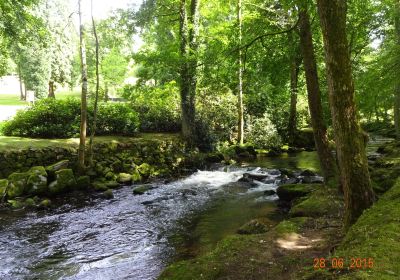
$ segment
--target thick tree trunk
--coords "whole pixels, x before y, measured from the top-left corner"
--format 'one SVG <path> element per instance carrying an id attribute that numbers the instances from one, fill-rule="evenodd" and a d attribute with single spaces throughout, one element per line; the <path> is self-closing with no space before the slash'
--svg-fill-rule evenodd
<path id="1" fill-rule="evenodd" d="M 398 139 L 400 139 L 400 76 L 398 76 L 395 87 L 394 106 L 394 118 L 396 137 Z M 395 30 L 397 42 L 397 44 L 400 49 L 400 0 L 395 0 Z M 400 58 L 400 53 L 399 56 Z"/>
<path id="2" fill-rule="evenodd" d="M 298 84 L 298 80 L 300 69 L 301 61 L 301 57 L 299 54 L 299 50 L 297 44 L 294 42 L 293 33 L 289 31 L 288 35 L 288 39 L 291 50 L 290 58 L 291 62 L 290 69 L 290 91 L 291 95 L 290 100 L 290 105 L 288 125 L 288 142 L 290 146 L 294 145 L 297 127 L 297 106 Z"/>
<path id="3" fill-rule="evenodd" d="M 21 100 L 26 100 L 26 94 L 24 94 L 24 88 L 22 75 L 21 71 L 21 67 L 19 63 L 18 64 L 18 74 L 19 78 L 20 94 L 20 100 L 23 101 Z"/>
<path id="4" fill-rule="evenodd" d="M 374 194 L 371 187 L 368 168 L 368 163 L 360 127 L 358 122 L 355 101 L 350 56 L 348 50 L 348 44 L 346 36 L 346 0 L 317 0 L 318 9 L 324 42 L 330 104 L 338 156 L 339 167 L 345 200 L 345 228 L 347 228 L 356 221 L 365 209 L 371 206 L 374 200 Z"/>
<path id="5" fill-rule="evenodd" d="M 54 81 L 49 81 L 49 85 L 48 98 L 55 98 L 55 94 Z"/>
<path id="6" fill-rule="evenodd" d="M 197 82 L 197 57 L 198 41 L 197 43 L 199 28 L 199 0 L 192 0 L 191 5 L 190 29 L 189 26 L 186 8 L 186 0 L 181 0 L 180 5 L 180 18 L 181 58 L 182 59 L 180 73 L 180 91 L 181 99 L 182 121 L 182 135 L 186 141 L 194 145 L 194 140 L 196 136 L 195 121 L 195 101 Z"/>
<path id="7" fill-rule="evenodd" d="M 308 96 L 308 102 L 316 147 L 322 171 L 323 171 L 325 182 L 329 184 L 332 180 L 336 179 L 336 167 L 335 160 L 330 149 L 327 134 L 327 128 L 324 121 L 319 82 L 317 67 L 312 38 L 312 32 L 307 7 L 301 7 L 299 15 L 300 39 L 300 43 L 304 64 L 307 88 Z"/>
<path id="8" fill-rule="evenodd" d="M 87 96 L 88 88 L 87 65 L 86 58 L 85 35 L 85 29 L 82 20 L 81 0 L 78 0 L 79 10 L 80 35 L 80 48 L 81 70 L 82 87 L 81 96 L 81 110 L 80 133 L 80 140 L 78 152 L 78 165 L 80 172 L 83 172 L 85 168 L 85 146 L 86 140 L 87 118 Z"/>
<path id="9" fill-rule="evenodd" d="M 238 111 L 238 140 L 239 144 L 243 144 L 244 140 L 244 119 L 243 96 L 243 56 L 241 47 L 242 39 L 242 1 L 238 0 L 237 5 L 237 10 L 238 32 L 238 43 L 239 47 L 238 60 L 238 105 L 237 103 Z"/>
<path id="10" fill-rule="evenodd" d="M 97 114 L 98 110 L 99 88 L 100 84 L 99 69 L 99 42 L 97 33 L 96 26 L 93 15 L 93 0 L 91 0 L 91 14 L 92 20 L 93 34 L 95 38 L 95 54 L 96 76 L 96 90 L 95 94 L 94 107 L 93 120 L 89 143 L 89 162 L 91 166 L 93 162 L 93 143 L 95 134 L 97 127 Z"/>

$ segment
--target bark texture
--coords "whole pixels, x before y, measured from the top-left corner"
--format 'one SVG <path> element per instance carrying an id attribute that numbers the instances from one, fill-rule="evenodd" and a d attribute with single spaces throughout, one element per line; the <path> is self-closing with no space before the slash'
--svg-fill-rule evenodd
<path id="1" fill-rule="evenodd" d="M 197 84 L 197 58 L 199 25 L 199 10 L 200 0 L 191 0 L 190 11 L 191 11 L 190 20 L 190 24 L 189 24 L 187 12 L 187 4 L 186 0 L 180 0 L 180 33 L 181 45 L 180 49 L 181 55 L 180 84 L 181 107 L 182 113 L 182 135 L 189 143 L 193 143 L 196 136 L 195 121 L 195 100 Z"/>
<path id="2" fill-rule="evenodd" d="M 291 92 L 290 103 L 289 115 L 288 126 L 288 141 L 290 145 L 294 145 L 296 135 L 297 127 L 297 107 L 298 85 L 298 81 L 300 69 L 301 61 L 301 57 L 299 48 L 295 41 L 293 37 L 293 31 L 288 33 L 288 40 L 292 50 L 290 56 L 291 63 L 290 68 L 290 94 Z"/>
<path id="3" fill-rule="evenodd" d="M 49 84 L 48 98 L 55 98 L 55 88 L 54 81 L 51 81 L 50 79 Z"/>
<path id="4" fill-rule="evenodd" d="M 312 32 L 309 17 L 306 6 L 300 8 L 299 17 L 300 39 L 301 50 L 303 58 L 306 80 L 308 96 L 308 102 L 316 147 L 324 177 L 326 182 L 336 179 L 336 167 L 335 160 L 329 147 L 327 132 L 327 128 L 324 121 L 319 82 L 317 67 L 312 38 Z"/>
<path id="5" fill-rule="evenodd" d="M 396 137 L 398 139 L 400 139 L 400 76 L 399 76 L 396 81 L 395 89 L 394 104 L 394 118 Z M 395 0 L 395 30 L 398 48 L 399 50 L 400 48 L 400 0 Z M 400 53 L 399 56 L 400 58 Z"/>
<path id="6" fill-rule="evenodd" d="M 371 187 L 368 168 L 368 164 L 365 149 L 356 111 L 350 56 L 348 49 L 348 44 L 346 36 L 346 0 L 317 0 L 317 4 L 324 41 L 325 55 L 331 111 L 337 149 L 338 159 L 345 200 L 345 228 L 347 228 L 356 221 L 365 209 L 371 206 L 374 200 L 374 194 Z"/>
<path id="7" fill-rule="evenodd" d="M 239 46 L 238 57 L 238 105 L 237 103 L 238 111 L 238 140 L 239 144 L 243 144 L 244 140 L 244 119 L 243 96 L 243 55 L 241 47 L 242 39 L 242 1 L 238 0 L 237 5 L 237 10 L 238 32 L 238 42 Z"/>
<path id="8" fill-rule="evenodd" d="M 80 49 L 81 71 L 82 86 L 81 95 L 81 110 L 80 133 L 80 139 L 78 153 L 78 165 L 81 172 L 85 169 L 85 144 L 86 140 L 87 120 L 87 96 L 88 88 L 87 65 L 86 58 L 85 35 L 85 30 L 84 25 L 82 21 L 82 17 L 81 0 L 78 1 L 79 11 L 80 35 Z"/>

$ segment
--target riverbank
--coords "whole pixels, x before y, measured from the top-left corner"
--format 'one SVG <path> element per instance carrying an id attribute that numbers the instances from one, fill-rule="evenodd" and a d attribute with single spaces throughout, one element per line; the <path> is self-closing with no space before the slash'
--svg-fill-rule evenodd
<path id="1" fill-rule="evenodd" d="M 170 265 L 162 274 L 160 279 L 377 279 L 398 279 L 400 275 L 400 266 L 398 262 L 400 255 L 400 241 L 399 237 L 400 227 L 399 213 L 400 205 L 400 179 L 396 179 L 400 173 L 400 142 L 392 142 L 381 147 L 378 151 L 384 153 L 382 157 L 376 155 L 370 157 L 370 167 L 372 182 L 381 195 L 377 203 L 363 214 L 358 221 L 346 234 L 342 232 L 342 220 L 343 198 L 336 190 L 327 188 L 322 185 L 299 198 L 292 197 L 286 219 L 266 233 L 246 235 L 234 235 L 221 241 L 214 250 L 190 260 L 179 261 Z M 293 185 L 294 194 L 301 194 L 297 186 Z"/>
<path id="2" fill-rule="evenodd" d="M 202 167 L 207 157 L 194 150 L 189 149 L 177 134 L 141 134 L 135 137 L 96 137 L 94 144 L 93 162 L 84 174 L 79 174 L 77 168 L 77 157 L 78 139 L 34 139 L 14 137 L 1 137 L 0 152 L 0 199 L 9 203 L 12 207 L 19 208 L 27 206 L 47 205 L 50 198 L 74 190 L 103 192 L 105 197 L 112 197 L 112 189 L 125 185 L 135 183 L 145 183 L 156 178 L 177 178 L 182 172 L 187 173 Z"/>

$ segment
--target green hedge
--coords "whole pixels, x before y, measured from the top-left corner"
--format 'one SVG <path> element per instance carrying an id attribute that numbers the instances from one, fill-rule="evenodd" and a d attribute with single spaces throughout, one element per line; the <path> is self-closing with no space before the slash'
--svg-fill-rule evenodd
<path id="1" fill-rule="evenodd" d="M 2 133 L 7 136 L 14 136 L 40 138 L 66 138 L 73 137 L 79 134 L 80 118 L 80 101 L 76 99 L 56 100 L 58 99 L 42 99 L 35 103 L 33 106 L 18 112 L 14 118 L 6 122 L 2 128 Z M 99 103 L 98 118 L 98 122 L 96 132 L 97 135 L 106 135 L 110 134 L 119 135 L 132 135 L 138 130 L 139 124 L 139 119 L 137 113 L 133 111 L 129 105 L 122 103 Z M 89 104 L 88 115 L 89 132 L 93 117 L 93 106 Z"/>

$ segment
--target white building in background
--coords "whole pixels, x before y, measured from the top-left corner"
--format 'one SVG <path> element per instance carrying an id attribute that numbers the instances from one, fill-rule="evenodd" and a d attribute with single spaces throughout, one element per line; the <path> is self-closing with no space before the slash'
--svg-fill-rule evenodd
<path id="1" fill-rule="evenodd" d="M 0 94 L 14 94 L 19 96 L 20 94 L 20 83 L 18 77 L 18 76 L 13 75 L 10 75 L 6 76 L 0 77 Z"/>

